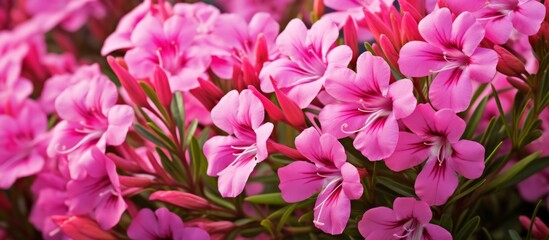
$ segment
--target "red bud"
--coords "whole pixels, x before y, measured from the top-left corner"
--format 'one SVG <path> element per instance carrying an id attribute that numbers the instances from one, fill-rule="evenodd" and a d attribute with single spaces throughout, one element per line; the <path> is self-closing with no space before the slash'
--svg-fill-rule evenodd
<path id="1" fill-rule="evenodd" d="M 143 89 L 139 85 L 133 76 L 129 74 L 129 72 L 120 65 L 116 59 L 109 55 L 107 58 L 108 63 L 118 78 L 122 86 L 127 92 L 133 102 L 137 105 L 143 107 L 150 107 L 147 101 L 147 97 Z"/>
<path id="2" fill-rule="evenodd" d="M 296 103 L 292 100 L 288 98 L 286 94 L 285 94 L 278 88 L 276 83 L 272 77 L 270 79 L 272 84 L 275 91 L 276 96 L 281 107 L 284 115 L 290 124 L 300 130 L 302 130 L 306 127 L 304 115 L 302 111 Z"/>
<path id="3" fill-rule="evenodd" d="M 379 43 L 382 50 L 387 60 L 392 67 L 398 70 L 398 62 L 399 56 L 393 45 L 387 37 L 383 34 L 382 34 L 379 39 Z"/>
<path id="4" fill-rule="evenodd" d="M 168 79 L 168 78 L 166 74 L 163 69 L 161 69 L 158 65 L 154 67 L 154 75 L 153 80 L 154 88 L 157 92 L 158 97 L 161 103 L 164 107 L 169 108 L 172 100 L 172 93 Z"/>
<path id="5" fill-rule="evenodd" d="M 313 11 L 313 13 L 317 19 L 321 19 L 319 18 L 324 14 L 325 10 L 324 0 L 314 0 Z"/>
<path id="6" fill-rule="evenodd" d="M 408 42 L 416 40 L 419 41 L 423 40 L 423 39 L 418 30 L 418 21 L 413 18 L 410 14 L 406 12 L 403 16 L 402 18 L 401 31 L 401 45 L 403 45 Z"/>
<path id="7" fill-rule="evenodd" d="M 119 177 L 120 184 L 126 187 L 144 188 L 149 186 L 154 183 L 153 179 L 142 177 L 121 176 L 120 176 Z"/>
<path id="8" fill-rule="evenodd" d="M 73 216 L 52 216 L 51 218 L 52 220 L 66 236 L 75 239 L 105 240 L 116 239 L 113 235 L 106 231 L 100 228 L 97 222 L 85 217 Z"/>
<path id="9" fill-rule="evenodd" d="M 256 40 L 255 51 L 255 62 L 256 72 L 260 72 L 263 67 L 263 64 L 269 60 L 269 52 L 267 43 L 265 37 L 263 33 L 259 33 Z"/>
<path id="10" fill-rule="evenodd" d="M 207 200 L 201 197 L 189 193 L 178 191 L 157 191 L 150 195 L 149 200 L 157 200 L 169 203 L 183 208 L 190 209 L 199 209 L 197 210 L 211 209 L 212 207 Z"/>
<path id="11" fill-rule="evenodd" d="M 494 49 L 498 54 L 499 58 L 497 66 L 497 71 L 498 71 L 508 76 L 519 76 L 527 71 L 525 69 L 524 63 L 520 60 L 512 53 L 506 49 L 498 45 L 494 45 Z"/>
<path id="12" fill-rule="evenodd" d="M 285 118 L 281 110 L 273 103 L 268 99 L 253 86 L 248 86 L 248 87 L 252 92 L 262 103 L 269 116 L 274 120 L 277 121 L 285 121 Z"/>
<path id="13" fill-rule="evenodd" d="M 186 222 L 185 223 L 186 226 L 197 227 L 201 228 L 205 230 L 210 234 L 215 233 L 222 233 L 227 232 L 231 230 L 235 227 L 235 224 L 231 222 L 227 221 L 219 221 L 215 222 L 211 220 L 207 219 L 193 219 L 193 220 Z"/>
<path id="14" fill-rule="evenodd" d="M 305 158 L 300 152 L 295 149 L 273 141 L 269 140 L 267 143 L 267 147 L 270 153 L 271 152 L 278 152 L 295 160 L 305 160 Z"/>
<path id="15" fill-rule="evenodd" d="M 532 229 L 532 236 L 536 239 L 546 239 L 549 234 L 549 228 L 537 217 L 535 217 L 534 223 Z M 531 220 L 530 218 L 523 215 L 519 217 L 519 220 L 522 225 L 525 229 L 529 229 L 529 228 L 531 224 Z"/>
<path id="16" fill-rule="evenodd" d="M 507 81 L 514 87 L 518 90 L 525 93 L 530 92 L 531 90 L 530 86 L 527 83 L 520 79 L 515 77 L 507 77 Z"/>
<path id="17" fill-rule="evenodd" d="M 251 64 L 246 57 L 243 60 L 242 69 L 243 77 L 243 81 L 246 87 L 247 86 L 252 85 L 252 86 L 259 87 L 260 84 L 257 71 L 256 70 Z"/>
<path id="18" fill-rule="evenodd" d="M 358 47 L 358 38 L 357 34 L 356 25 L 353 19 L 349 16 L 346 21 L 344 26 L 343 27 L 344 41 L 345 45 L 349 46 L 352 49 L 353 53 L 353 57 L 351 61 L 352 64 L 355 63 L 358 57 L 359 52 Z"/>

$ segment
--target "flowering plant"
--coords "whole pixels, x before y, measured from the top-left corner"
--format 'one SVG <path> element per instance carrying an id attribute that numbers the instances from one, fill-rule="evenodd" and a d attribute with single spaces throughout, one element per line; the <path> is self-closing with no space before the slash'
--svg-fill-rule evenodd
<path id="1" fill-rule="evenodd" d="M 240 0 L 195 2 L 154 0 L 134 1 L 110 0 L 0 0 L 0 239 L 306 239 L 522 239 L 548 239 L 549 166 L 549 3 L 542 0 L 382 0 L 360 1 L 353 0 L 275 1 Z"/>

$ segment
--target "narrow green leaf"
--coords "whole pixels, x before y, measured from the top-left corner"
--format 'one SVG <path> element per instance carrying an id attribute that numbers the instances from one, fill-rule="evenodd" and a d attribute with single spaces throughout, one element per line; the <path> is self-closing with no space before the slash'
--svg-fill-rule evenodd
<path id="1" fill-rule="evenodd" d="M 183 139 L 185 139 L 185 133 L 184 135 L 185 127 L 185 117 L 186 119 L 185 113 L 184 102 L 183 97 L 181 92 L 176 92 L 173 97 L 170 106 L 170 111 L 171 113 L 178 130 L 181 147 L 183 147 Z"/>
<path id="2" fill-rule="evenodd" d="M 169 149 L 168 144 L 166 143 L 161 139 L 153 133 L 152 133 L 149 131 L 143 126 L 137 123 L 133 124 L 134 128 L 137 132 L 139 134 L 146 139 L 154 143 L 155 145 L 160 146 L 164 148 Z"/>
<path id="3" fill-rule="evenodd" d="M 457 195 L 456 195 L 450 199 L 446 205 L 449 206 L 455 202 L 456 201 L 466 196 L 472 192 L 477 189 L 481 186 L 486 182 L 486 179 L 484 179 L 481 181 L 469 188 Z"/>
<path id="4" fill-rule="evenodd" d="M 195 183 L 200 177 L 205 176 L 206 176 L 207 164 L 208 164 L 206 159 L 200 146 L 196 138 L 191 138 L 189 146 L 190 152 L 190 159 L 191 157 L 190 163 L 193 173 L 193 179 Z"/>
<path id="5" fill-rule="evenodd" d="M 314 212 L 312 211 L 310 211 L 304 214 L 300 217 L 299 217 L 298 221 L 299 223 L 303 223 L 312 222 L 314 218 Z"/>
<path id="6" fill-rule="evenodd" d="M 269 193 L 251 196 L 245 198 L 244 201 L 252 203 L 260 204 L 273 205 L 285 205 L 287 204 L 283 199 L 280 192 L 277 193 Z"/>
<path id="7" fill-rule="evenodd" d="M 472 138 L 483 115 L 488 101 L 488 97 L 485 97 L 479 104 L 471 116 L 466 126 L 465 133 L 464 131 L 463 138 L 466 139 L 472 139 Z"/>
<path id="8" fill-rule="evenodd" d="M 520 236 L 515 230 L 510 229 L 508 230 L 510 238 L 513 240 L 522 240 L 522 238 Z"/>
<path id="9" fill-rule="evenodd" d="M 373 49 L 372 45 L 368 42 L 364 42 L 364 45 L 367 51 L 371 53 L 371 54 L 375 56 L 377 55 L 375 51 Z"/>
<path id="10" fill-rule="evenodd" d="M 413 197 L 414 195 L 414 189 L 411 187 L 393 180 L 389 178 L 379 176 L 378 178 L 377 176 L 378 182 L 378 184 L 388 188 L 389 189 L 402 196 Z"/>
<path id="11" fill-rule="evenodd" d="M 511 141 L 513 141 L 513 135 L 510 128 L 507 123 L 506 119 L 505 118 L 505 112 L 504 112 L 502 107 L 501 102 L 497 93 L 497 91 L 493 85 L 494 84 L 490 84 L 491 87 L 494 94 L 494 98 L 499 112 L 501 121 L 503 124 L 509 138 L 511 138 Z"/>
<path id="12" fill-rule="evenodd" d="M 454 240 L 467 240 L 471 237 L 478 227 L 480 222 L 480 218 L 478 215 L 467 222 L 459 231 L 455 236 Z"/>
<path id="13" fill-rule="evenodd" d="M 533 226 L 535 221 L 535 219 L 537 215 L 537 213 L 542 202 L 542 200 L 539 200 L 537 203 L 533 213 L 530 220 L 530 224 L 528 229 L 528 233 L 526 239 L 529 240 L 531 239 Z"/>
<path id="14" fill-rule="evenodd" d="M 452 232 L 453 226 L 453 222 L 452 218 L 450 214 L 445 213 L 445 214 L 442 215 L 440 221 L 440 226 L 444 228 L 450 232 Z"/>
<path id="15" fill-rule="evenodd" d="M 183 173 L 183 169 L 179 168 L 178 165 L 168 158 L 167 156 L 160 148 L 156 147 L 156 151 L 160 158 L 162 166 L 173 178 L 179 182 L 186 182 Z"/>
<path id="16" fill-rule="evenodd" d="M 482 227 L 482 231 L 483 231 L 485 236 L 487 240 L 491 240 L 493 239 L 489 231 L 484 227 Z"/>
<path id="17" fill-rule="evenodd" d="M 260 224 L 262 226 L 270 233 L 273 238 L 275 238 L 274 227 L 273 223 L 268 219 L 265 219 L 261 221 Z"/>
<path id="18" fill-rule="evenodd" d="M 502 173 L 491 182 L 489 186 L 490 190 L 497 188 L 503 188 L 511 186 L 521 181 L 535 173 L 542 170 L 549 165 L 549 157 L 539 158 L 538 157 L 540 153 L 536 152 L 522 159 Z"/>
<path id="19" fill-rule="evenodd" d="M 155 91 L 150 85 L 145 82 L 139 82 L 140 86 L 141 86 L 145 93 L 151 100 L 157 108 L 161 114 L 163 118 L 164 122 L 167 122 L 168 116 L 167 110 L 165 108 L 160 102 L 158 96 Z"/>
<path id="20" fill-rule="evenodd" d="M 185 135 L 186 136 L 184 144 L 183 144 L 185 147 L 188 146 L 188 145 L 193 137 L 194 137 L 198 124 L 198 120 L 196 119 L 194 119 L 189 126 Z"/>
<path id="21" fill-rule="evenodd" d="M 165 134 L 157 125 L 152 122 L 147 122 L 147 126 L 154 131 L 154 133 L 168 145 L 170 151 L 175 152 L 176 147 L 172 139 Z"/>
<path id="22" fill-rule="evenodd" d="M 232 211 L 236 211 L 234 204 L 220 197 L 208 190 L 205 190 L 204 192 L 207 199 L 211 201 L 215 204 L 222 207 L 232 210 Z"/>
<path id="23" fill-rule="evenodd" d="M 277 225 L 276 230 L 277 233 L 280 233 L 283 227 L 295 209 L 296 209 L 297 205 L 298 204 L 291 204 L 289 208 L 287 209 L 286 210 L 281 217 Z"/>

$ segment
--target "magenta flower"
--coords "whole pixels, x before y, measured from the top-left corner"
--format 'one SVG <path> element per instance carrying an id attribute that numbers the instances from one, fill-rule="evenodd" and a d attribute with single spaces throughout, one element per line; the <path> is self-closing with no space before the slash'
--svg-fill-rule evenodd
<path id="1" fill-rule="evenodd" d="M 476 142 L 468 140 L 460 140 L 466 125 L 464 121 L 455 114 L 452 110 L 446 109 L 436 112 L 427 104 L 422 104 L 417 106 L 413 114 L 403 120 L 404 124 L 414 133 L 400 132 L 399 140 L 394 154 L 384 160 L 392 171 L 401 171 L 415 166 L 428 159 L 425 165 L 417 177 L 415 185 L 416 194 L 423 200 L 432 205 L 443 205 L 455 190 L 458 184 L 457 172 L 466 178 L 473 179 L 481 176 L 484 169 L 484 157 L 485 151 L 483 146 Z"/>
<path id="2" fill-rule="evenodd" d="M 14 115 L 4 114 L 0 115 L 0 171 L 3 175 L 0 179 L 0 189 L 7 189 L 11 187 L 17 179 L 38 173 L 44 165 L 45 159 L 46 134 L 47 126 L 47 116 L 33 100 L 27 100 L 19 105 Z"/>
<path id="3" fill-rule="evenodd" d="M 178 15 L 174 15 L 164 21 L 153 16 L 147 16 L 139 22 L 132 34 L 131 39 L 135 47 L 127 52 L 125 59 L 131 74 L 138 78 L 146 78 L 152 76 L 154 70 L 154 66 L 158 65 L 165 71 L 169 78 L 170 86 L 173 91 L 185 91 L 199 86 L 198 78 L 204 74 L 209 65 L 210 60 L 204 50 L 196 48 L 192 46 L 193 40 L 196 35 L 196 25 L 191 21 Z"/>
<path id="4" fill-rule="evenodd" d="M 98 223 L 105 230 L 112 228 L 118 223 L 127 206 L 122 195 L 120 187 L 119 177 L 116 171 L 116 167 L 113 162 L 104 155 L 101 150 L 94 148 L 90 151 L 96 165 L 93 166 L 94 170 L 87 173 L 89 173 L 85 178 L 77 180 L 72 180 L 67 183 L 67 198 L 66 203 L 71 213 L 77 215 L 83 215 L 90 214 Z"/>
<path id="5" fill-rule="evenodd" d="M 461 0 L 445 0 L 444 2 L 453 12 L 460 13 L 464 11 L 469 11 L 484 25 L 486 32 L 486 38 L 497 44 L 503 44 L 507 42 L 512 34 L 513 30 L 517 31 L 528 36 L 537 33 L 545 16 L 546 9 L 540 1 L 532 0 L 495 0 L 485 1 L 469 0 L 465 1 Z"/>
<path id="6" fill-rule="evenodd" d="M 223 197 L 235 197 L 242 192 L 249 177 L 256 165 L 260 162 L 266 159 L 268 155 L 266 143 L 274 127 L 272 123 L 268 123 L 262 124 L 264 119 L 264 109 L 262 104 L 253 94 L 250 90 L 244 90 L 239 94 L 235 89 L 225 95 L 211 111 L 212 120 L 215 125 L 230 135 L 228 136 L 216 136 L 208 140 L 204 146 L 204 153 L 209 163 L 207 173 L 211 176 L 219 176 L 218 183 L 218 187 L 220 192 Z"/>
<path id="7" fill-rule="evenodd" d="M 101 1 L 97 0 L 53 0 L 49 1 L 33 0 L 26 0 L 25 5 L 27 12 L 32 15 L 39 15 L 51 17 L 58 19 L 56 25 L 59 24 L 65 29 L 72 32 L 76 31 L 86 23 L 91 17 L 100 18 L 106 16 L 106 10 Z"/>
<path id="8" fill-rule="evenodd" d="M 108 79 L 104 76 L 98 76 L 92 79 L 80 82 L 68 88 L 59 95 L 55 102 L 55 108 L 62 121 L 54 127 L 52 139 L 48 147 L 48 155 L 52 157 L 58 155 L 66 155 L 69 160 L 69 167 L 72 178 L 83 178 L 88 168 L 93 168 L 93 159 L 91 156 L 91 148 L 96 147 L 104 151 L 107 145 L 117 146 L 123 143 L 127 132 L 133 121 L 133 110 L 128 105 L 115 105 L 118 97 L 116 86 Z"/>
<path id="9" fill-rule="evenodd" d="M 293 2 L 292 0 L 280 0 L 276 1 L 266 0 L 232 0 L 230 1 L 218 1 L 219 4 L 228 12 L 236 14 L 242 17 L 247 21 L 253 18 L 254 15 L 259 12 L 264 12 L 268 13 L 274 17 L 277 21 L 281 21 L 286 15 Z"/>
<path id="10" fill-rule="evenodd" d="M 399 128 L 397 121 L 410 115 L 414 110 L 417 102 L 413 94 L 413 84 L 409 79 L 401 79 L 389 85 L 391 71 L 387 63 L 380 57 L 374 57 L 371 53 L 367 52 L 360 55 L 357 61 L 357 73 L 345 68 L 335 70 L 328 75 L 325 87 L 327 92 L 339 101 L 328 105 L 320 112 L 319 119 L 324 131 L 333 135 L 338 138 L 342 138 L 357 133 L 353 145 L 366 157 L 371 160 L 380 160 L 392 154 L 397 144 Z"/>
<path id="11" fill-rule="evenodd" d="M 215 39 L 213 40 L 212 61 L 212 71 L 221 78 L 228 79 L 232 77 L 234 65 L 241 66 L 245 60 L 254 63 L 258 62 L 260 55 L 258 51 L 258 46 L 261 42 L 257 39 L 263 34 L 267 47 L 269 58 L 264 60 L 275 60 L 279 55 L 274 43 L 280 29 L 279 25 L 269 14 L 263 13 L 256 13 L 248 24 L 241 16 L 233 14 L 224 14 L 218 17 L 213 32 Z"/>
<path id="12" fill-rule="evenodd" d="M 452 236 L 447 230 L 437 225 L 429 223 L 432 218 L 432 213 L 428 204 L 422 201 L 419 201 L 413 198 L 399 197 L 394 200 L 393 209 L 385 207 L 378 207 L 370 209 L 364 213 L 362 220 L 358 224 L 358 228 L 362 236 L 367 240 L 375 240 L 380 239 L 389 240 L 394 239 L 427 240 L 431 239 L 444 240 L 451 240 Z"/>
<path id="13" fill-rule="evenodd" d="M 362 196 L 363 190 L 358 171 L 354 166 L 346 162 L 346 155 L 343 147 L 334 136 L 327 134 L 320 134 L 315 128 L 307 128 L 295 139 L 296 147 L 310 162 L 304 161 L 296 161 L 278 170 L 280 181 L 279 187 L 282 193 L 283 199 L 288 202 L 297 202 L 305 200 L 314 194 L 320 192 L 315 203 L 314 214 L 314 223 L 316 227 L 327 233 L 334 234 L 341 234 L 345 228 L 351 212 L 350 200 L 358 199 Z"/>
<path id="14" fill-rule="evenodd" d="M 142 209 L 132 221 L 127 231 L 128 237 L 137 240 L 162 239 L 167 239 L 182 240 L 186 239 L 201 240 L 208 240 L 211 238 L 204 229 L 196 227 L 186 227 L 180 217 L 165 208 L 160 208 L 154 212 L 149 209 Z"/>
<path id="15" fill-rule="evenodd" d="M 382 11 L 382 6 L 384 10 L 385 9 L 393 5 L 394 0 L 327 0 L 323 0 L 326 6 L 337 11 L 328 13 L 323 16 L 323 18 L 327 18 L 331 20 L 336 22 L 340 28 L 344 25 L 348 17 L 353 18 L 356 23 L 358 28 L 359 40 L 364 41 L 374 39 L 368 28 L 368 25 L 364 13 L 364 11 L 375 13 Z"/>
<path id="16" fill-rule="evenodd" d="M 122 49 L 128 49 L 134 46 L 131 40 L 131 35 L 137 25 L 145 16 L 154 14 L 151 10 L 151 0 L 146 0 L 134 8 L 123 17 L 119 21 L 115 31 L 110 35 L 106 38 L 101 50 L 101 55 L 105 56 L 114 51 Z"/>
<path id="17" fill-rule="evenodd" d="M 346 45 L 334 47 L 339 35 L 339 31 L 336 24 L 327 19 L 322 19 L 318 21 L 308 30 L 304 23 L 298 19 L 294 19 L 288 24 L 286 28 L 278 37 L 276 43 L 279 50 L 283 57 L 268 64 L 263 68 L 260 74 L 261 86 L 261 90 L 265 92 L 275 92 L 270 77 L 274 78 L 279 88 L 302 109 L 307 107 L 319 93 L 326 79 L 326 75 L 335 69 L 347 67 L 352 57 L 352 50 Z"/>
<path id="18" fill-rule="evenodd" d="M 427 76 L 436 73 L 429 90 L 429 95 L 431 102 L 436 109 L 449 108 L 457 112 L 464 111 L 469 105 L 472 95 L 472 84 L 471 80 L 483 83 L 489 82 L 495 76 L 498 57 L 495 51 L 478 46 L 484 37 L 485 31 L 481 23 L 477 22 L 474 16 L 467 12 L 462 13 L 453 22 L 451 13 L 446 7 L 433 12 L 419 22 L 419 32 L 426 41 L 412 41 L 403 46 L 400 52 L 399 66 L 402 73 L 408 76 L 417 77 Z"/>

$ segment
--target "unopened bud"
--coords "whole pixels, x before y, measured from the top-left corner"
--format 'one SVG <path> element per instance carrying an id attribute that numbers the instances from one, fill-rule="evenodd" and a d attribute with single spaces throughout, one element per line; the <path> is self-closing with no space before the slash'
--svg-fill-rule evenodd
<path id="1" fill-rule="evenodd" d="M 494 45 L 494 49 L 497 53 L 499 57 L 498 63 L 497 66 L 497 71 L 498 71 L 508 76 L 519 76 L 527 71 L 525 69 L 524 63 L 520 60 L 508 50 L 498 45 Z"/>
<path id="2" fill-rule="evenodd" d="M 533 222 L 532 229 L 532 237 L 535 239 L 546 239 L 549 234 L 549 229 L 546 225 L 546 224 L 541 221 L 538 217 L 535 217 L 534 224 Z M 523 227 L 528 230 L 529 229 L 531 224 L 531 220 L 530 218 L 523 215 L 519 217 L 519 220 Z"/>
<path id="3" fill-rule="evenodd" d="M 122 86 L 126 91 L 134 103 L 135 104 L 142 107 L 148 107 L 147 97 L 143 89 L 139 85 L 135 78 L 124 68 L 122 67 L 116 59 L 109 55 L 107 58 L 108 63 L 118 78 Z"/>
<path id="4" fill-rule="evenodd" d="M 507 81 L 514 87 L 518 90 L 525 93 L 530 92 L 531 90 L 530 86 L 527 83 L 520 79 L 515 77 L 507 77 Z"/>
<path id="5" fill-rule="evenodd" d="M 157 200 L 169 203 L 183 208 L 190 209 L 211 209 L 211 206 L 207 200 L 203 198 L 190 193 L 183 192 L 179 191 L 157 191 L 150 195 L 149 200 Z"/>
<path id="6" fill-rule="evenodd" d="M 154 75 L 153 80 L 154 88 L 157 92 L 158 97 L 161 103 L 164 107 L 169 108 L 172 100 L 172 92 L 170 86 L 167 75 L 166 74 L 163 69 L 162 70 L 159 66 L 155 66 L 154 69 Z"/>
<path id="7" fill-rule="evenodd" d="M 349 16 L 346 21 L 343 27 L 344 41 L 345 45 L 349 46 L 351 49 L 353 53 L 353 57 L 351 61 L 351 63 L 355 63 L 358 57 L 359 52 L 358 47 L 358 38 L 356 26 L 355 21 Z"/>
<path id="8" fill-rule="evenodd" d="M 114 236 L 100 227 L 97 222 L 85 217 L 73 216 L 52 216 L 51 219 L 59 228 L 49 234 L 55 234 L 56 230 L 61 231 L 67 236 L 73 239 L 80 239 L 101 240 L 105 240 L 116 239 Z"/>

